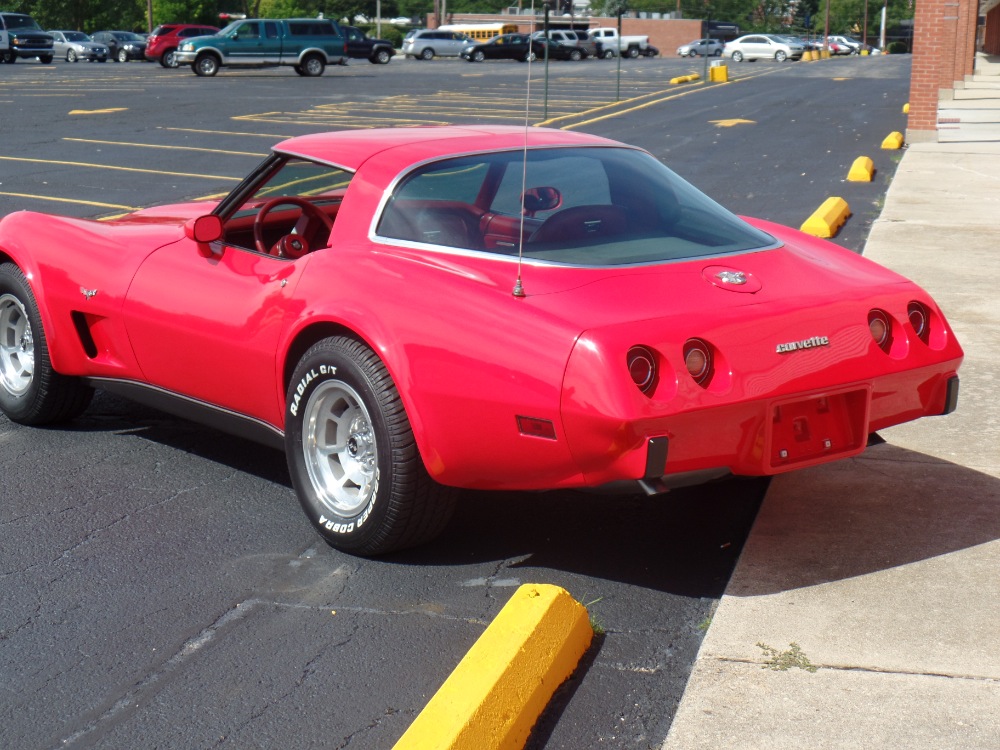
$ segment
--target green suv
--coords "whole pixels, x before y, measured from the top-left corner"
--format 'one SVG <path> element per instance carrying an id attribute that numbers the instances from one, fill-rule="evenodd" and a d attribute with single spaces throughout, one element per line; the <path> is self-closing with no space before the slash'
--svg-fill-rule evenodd
<path id="1" fill-rule="evenodd" d="M 177 49 L 175 59 L 178 65 L 190 64 L 198 76 L 214 76 L 222 66 L 241 67 L 290 66 L 301 76 L 321 76 L 328 64 L 340 64 L 347 59 L 344 36 L 337 22 L 325 19 L 247 19 L 233 22 L 214 35 L 197 37 L 183 42 Z"/>

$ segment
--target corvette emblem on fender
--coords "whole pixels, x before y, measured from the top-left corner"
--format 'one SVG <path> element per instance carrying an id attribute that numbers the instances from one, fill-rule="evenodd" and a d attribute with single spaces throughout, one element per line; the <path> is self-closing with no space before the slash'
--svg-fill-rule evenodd
<path id="1" fill-rule="evenodd" d="M 823 346 L 830 346 L 829 338 L 825 336 L 814 336 L 804 340 L 778 344 L 776 348 L 776 353 L 781 354 Z"/>

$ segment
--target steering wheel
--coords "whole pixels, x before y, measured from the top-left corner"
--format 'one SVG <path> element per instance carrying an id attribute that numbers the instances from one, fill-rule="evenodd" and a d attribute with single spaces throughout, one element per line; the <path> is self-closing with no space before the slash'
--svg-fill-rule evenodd
<path id="1" fill-rule="evenodd" d="M 284 257 L 298 258 L 307 253 L 311 247 L 318 247 L 328 236 L 334 221 L 324 212 L 308 200 L 292 196 L 284 196 L 270 200 L 262 206 L 254 220 L 253 228 L 255 245 L 259 252 Z M 278 205 L 293 205 L 299 207 L 301 215 L 296 222 L 292 232 L 284 236 L 271 248 L 267 247 L 264 238 L 264 223 L 268 214 Z"/>

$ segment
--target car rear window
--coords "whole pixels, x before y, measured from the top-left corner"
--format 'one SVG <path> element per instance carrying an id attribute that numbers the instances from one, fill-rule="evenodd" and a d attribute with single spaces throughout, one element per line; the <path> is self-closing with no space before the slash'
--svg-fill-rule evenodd
<path id="1" fill-rule="evenodd" d="M 754 228 L 701 193 L 647 153 L 634 149 L 615 147 L 533 149 L 472 155 L 423 165 L 400 179 L 385 206 L 375 234 L 384 238 L 470 250 L 510 254 L 519 252 L 526 258 L 555 263 L 589 266 L 635 265 L 728 254 L 775 246 L 775 238 Z"/>

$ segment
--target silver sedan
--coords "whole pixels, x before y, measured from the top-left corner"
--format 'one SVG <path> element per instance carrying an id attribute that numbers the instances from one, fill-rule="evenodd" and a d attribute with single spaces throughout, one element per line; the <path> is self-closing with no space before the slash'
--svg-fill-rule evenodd
<path id="1" fill-rule="evenodd" d="M 87 34 L 79 31 L 48 31 L 47 33 L 53 37 L 54 57 L 63 58 L 68 62 L 75 62 L 82 60 L 104 62 L 108 59 L 109 51 L 108 47 L 102 44 L 94 42 Z"/>

